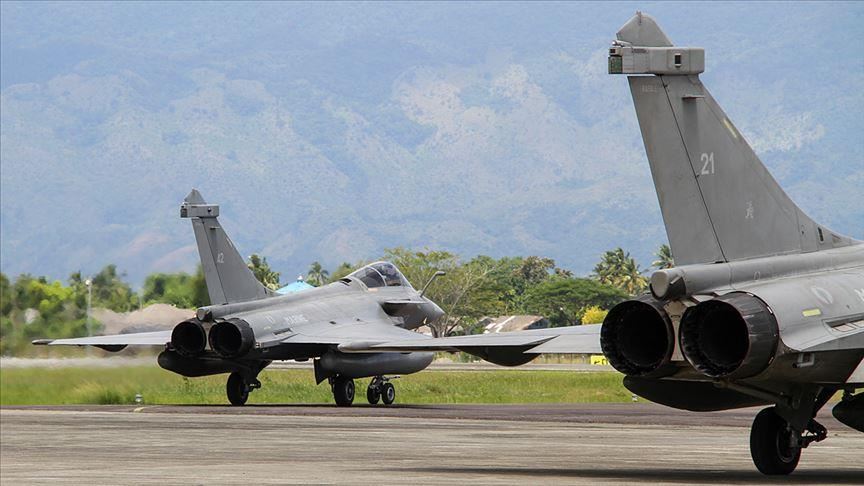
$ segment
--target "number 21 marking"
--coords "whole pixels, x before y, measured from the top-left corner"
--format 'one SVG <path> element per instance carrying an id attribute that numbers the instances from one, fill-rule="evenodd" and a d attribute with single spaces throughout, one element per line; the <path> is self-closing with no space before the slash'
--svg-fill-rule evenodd
<path id="1" fill-rule="evenodd" d="M 714 155 L 713 151 L 709 153 L 701 153 L 700 160 L 703 164 L 700 175 L 711 175 L 715 173 Z"/>

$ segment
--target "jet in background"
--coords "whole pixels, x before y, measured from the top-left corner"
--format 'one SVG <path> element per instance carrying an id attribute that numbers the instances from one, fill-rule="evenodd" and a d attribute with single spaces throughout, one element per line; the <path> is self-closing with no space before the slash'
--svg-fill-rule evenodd
<path id="1" fill-rule="evenodd" d="M 351 405 L 355 395 L 354 378 L 373 377 L 366 391 L 369 403 L 391 404 L 395 399 L 395 389 L 387 375 L 408 374 L 424 370 L 433 360 L 433 353 L 379 353 L 367 355 L 346 355 L 336 348 L 343 343 L 415 338 L 419 335 L 411 330 L 437 320 L 445 313 L 423 293 L 431 281 L 443 272 L 437 272 L 421 291 L 416 291 L 395 266 L 387 262 L 372 263 L 333 283 L 298 293 L 280 295 L 264 287 L 253 275 L 219 223 L 219 206 L 206 203 L 198 191 L 192 190 L 180 207 L 181 217 L 191 219 L 204 272 L 211 305 L 197 309 L 195 318 L 178 323 L 172 330 L 70 339 L 38 340 L 33 344 L 95 346 L 110 351 L 119 351 L 128 346 L 160 346 L 165 348 L 158 357 L 158 364 L 165 369 L 190 378 L 230 372 L 225 390 L 232 405 L 245 405 L 249 392 L 262 386 L 256 376 L 274 360 L 314 361 L 314 373 L 317 384 L 328 379 L 336 403 L 341 406 Z"/>
<path id="2" fill-rule="evenodd" d="M 671 249 L 678 267 L 654 272 L 649 293 L 614 306 L 601 326 L 383 343 L 352 349 L 350 343 L 341 349 L 361 352 L 462 350 L 503 365 L 519 365 L 542 353 L 593 353 L 600 348 L 613 366 L 625 375 L 624 386 L 650 401 L 681 409 L 707 411 L 767 405 L 754 419 L 749 443 L 753 460 L 762 474 L 787 475 L 797 467 L 803 447 L 826 438 L 827 431 L 814 417 L 835 393 L 843 392 L 843 399 L 833 407 L 833 415 L 841 422 L 864 433 L 864 393 L 855 393 L 864 386 L 864 243 L 844 236 L 812 220 L 787 196 L 702 83 L 698 75 L 704 71 L 704 49 L 674 46 L 652 17 L 638 13 L 621 28 L 609 51 L 609 73 L 627 75 Z"/>

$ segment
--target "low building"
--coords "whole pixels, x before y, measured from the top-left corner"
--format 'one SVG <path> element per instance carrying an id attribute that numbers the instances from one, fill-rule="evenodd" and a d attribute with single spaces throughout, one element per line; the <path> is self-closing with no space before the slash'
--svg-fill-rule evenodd
<path id="1" fill-rule="evenodd" d="M 315 287 L 305 282 L 302 275 L 298 276 L 297 280 L 275 291 L 279 294 L 286 294 L 293 293 L 313 288 Z"/>

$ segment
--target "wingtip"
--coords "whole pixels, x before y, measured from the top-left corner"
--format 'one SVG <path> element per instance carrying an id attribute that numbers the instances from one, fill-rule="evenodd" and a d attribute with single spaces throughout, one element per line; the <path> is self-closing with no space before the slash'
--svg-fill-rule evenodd
<path id="1" fill-rule="evenodd" d="M 52 339 L 36 339 L 31 342 L 32 345 L 47 345 L 51 344 L 54 340 Z"/>

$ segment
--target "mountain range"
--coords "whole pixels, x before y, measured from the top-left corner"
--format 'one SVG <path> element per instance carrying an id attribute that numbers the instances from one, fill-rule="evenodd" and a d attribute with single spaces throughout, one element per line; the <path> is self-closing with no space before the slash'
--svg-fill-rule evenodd
<path id="1" fill-rule="evenodd" d="M 466 256 L 543 255 L 579 274 L 587 274 L 605 250 L 621 245 L 646 265 L 666 236 L 625 78 L 606 75 L 606 50 L 616 31 L 639 7 L 654 15 L 675 43 L 706 48 L 705 83 L 792 198 L 815 219 L 851 237 L 864 238 L 864 137 L 860 137 L 864 107 L 863 4 L 855 3 L 313 3 L 55 3 L 1 2 L 0 13 L 0 269 L 7 274 L 30 273 L 64 279 L 72 271 L 92 272 L 114 262 L 136 286 L 152 271 L 193 270 L 197 257 L 191 227 L 179 218 L 178 205 L 193 186 L 221 208 L 223 224 L 243 254 L 260 253 L 289 281 L 316 259 L 328 267 L 378 256 L 389 247 L 444 249 Z"/>

